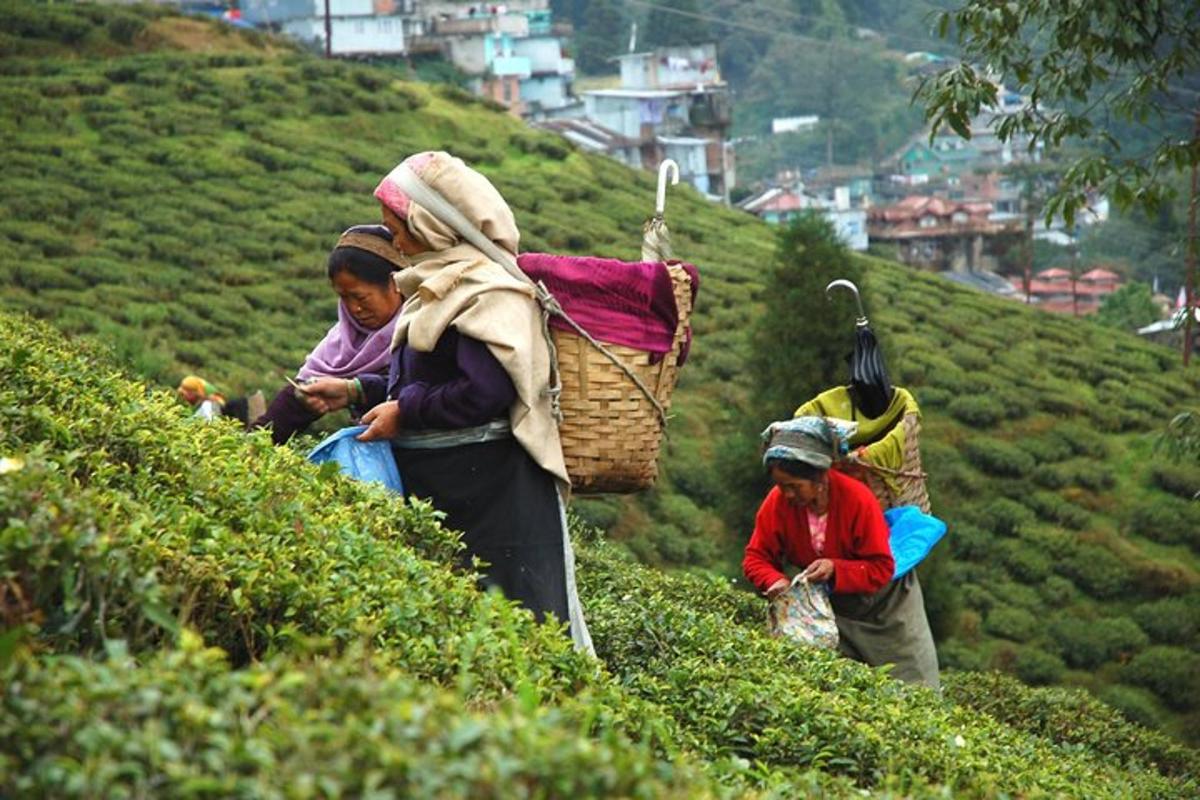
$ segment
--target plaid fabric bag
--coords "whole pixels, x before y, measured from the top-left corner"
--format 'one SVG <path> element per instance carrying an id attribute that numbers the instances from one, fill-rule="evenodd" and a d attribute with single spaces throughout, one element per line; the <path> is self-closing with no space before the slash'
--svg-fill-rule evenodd
<path id="1" fill-rule="evenodd" d="M 828 592 L 827 583 L 813 584 L 798 575 L 787 590 L 776 596 L 770 603 L 768 609 L 768 621 L 771 635 L 777 637 L 785 636 L 799 642 L 829 649 L 836 649 L 839 641 L 838 629 Z"/>

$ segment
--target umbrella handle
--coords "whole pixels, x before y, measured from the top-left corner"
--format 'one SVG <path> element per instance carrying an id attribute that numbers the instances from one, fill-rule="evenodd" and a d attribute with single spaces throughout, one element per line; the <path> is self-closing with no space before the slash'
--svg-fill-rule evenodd
<path id="1" fill-rule="evenodd" d="M 670 180 L 671 185 L 677 185 L 679 181 L 679 167 L 673 159 L 666 159 L 660 163 L 658 171 L 658 178 L 656 198 L 655 215 L 660 218 L 663 216 L 665 208 L 666 192 L 668 173 L 672 174 Z"/>
<path id="2" fill-rule="evenodd" d="M 857 326 L 866 326 L 868 322 L 858 287 L 852 282 L 846 279 L 838 279 L 831 282 L 826 286 L 825 291 L 827 298 L 830 297 L 831 290 L 835 288 L 843 288 L 847 289 L 853 293 L 858 307 L 859 315 L 857 322 Z"/>

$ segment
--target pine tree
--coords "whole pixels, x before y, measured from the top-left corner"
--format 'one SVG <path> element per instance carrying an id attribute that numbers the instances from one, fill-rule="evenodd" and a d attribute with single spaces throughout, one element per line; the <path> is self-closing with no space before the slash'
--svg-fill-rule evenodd
<path id="1" fill-rule="evenodd" d="M 846 293 L 837 293 L 829 300 L 824 291 L 830 281 L 843 277 L 859 284 L 861 271 L 826 220 L 811 212 L 780 231 L 774 263 L 767 274 L 764 289 L 764 308 L 753 331 L 750 365 L 759 387 L 753 411 L 762 417 L 762 427 L 772 420 L 790 417 L 796 407 L 826 389 L 849 382 L 847 357 L 852 352 L 857 311 L 852 299 Z"/>
<path id="2" fill-rule="evenodd" d="M 763 307 L 751 332 L 751 349 L 746 360 L 755 388 L 746 408 L 738 410 L 742 421 L 724 438 L 716 463 L 726 490 L 722 511 L 729 525 L 743 525 L 769 487 L 759 460 L 758 434 L 772 421 L 790 418 L 797 407 L 823 390 L 849 382 L 848 357 L 853 349 L 857 309 L 849 294 L 840 291 L 827 300 L 825 288 L 830 281 L 843 277 L 861 286 L 862 272 L 827 221 L 812 212 L 779 231 L 775 259 L 764 278 Z"/>

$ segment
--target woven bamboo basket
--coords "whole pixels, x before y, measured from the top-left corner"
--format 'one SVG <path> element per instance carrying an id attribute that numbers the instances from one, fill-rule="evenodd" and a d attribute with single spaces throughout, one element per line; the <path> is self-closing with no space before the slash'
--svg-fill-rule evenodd
<path id="1" fill-rule="evenodd" d="M 561 387 L 560 404 L 563 415 L 560 433 L 567 469 L 575 494 L 634 493 L 650 487 L 656 479 L 664 427 L 657 410 L 628 376 L 582 337 L 555 329 L 552 333 L 556 348 Z M 688 331 L 692 300 L 690 279 L 683 268 L 671 264 L 670 271 L 679 318 L 671 351 L 656 363 L 651 363 L 651 353 L 608 343 L 601 343 L 640 379 L 666 411 L 669 407 L 679 370 L 678 359 Z"/>
<path id="2" fill-rule="evenodd" d="M 893 470 L 851 457 L 838 465 L 840 469 L 864 482 L 873 492 L 884 510 L 899 506 L 916 505 L 925 513 L 930 513 L 930 503 L 926 485 L 926 474 L 923 470 L 919 448 L 920 418 L 918 414 L 911 413 L 903 416 L 899 424 L 903 427 L 904 437 L 903 463 L 901 469 Z"/>

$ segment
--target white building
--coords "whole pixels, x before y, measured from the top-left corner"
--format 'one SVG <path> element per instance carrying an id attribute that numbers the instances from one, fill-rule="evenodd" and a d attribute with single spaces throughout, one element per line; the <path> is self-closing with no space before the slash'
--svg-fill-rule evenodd
<path id="1" fill-rule="evenodd" d="M 416 16 L 416 0 L 329 0 L 331 53 L 338 56 L 401 55 L 407 53 L 408 39 L 421 33 L 423 26 Z M 325 14 L 325 0 L 241 0 L 242 19 L 252 24 L 277 30 L 293 38 L 321 49 L 325 48 L 326 27 Z"/>

